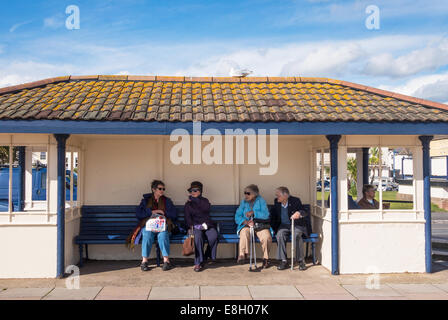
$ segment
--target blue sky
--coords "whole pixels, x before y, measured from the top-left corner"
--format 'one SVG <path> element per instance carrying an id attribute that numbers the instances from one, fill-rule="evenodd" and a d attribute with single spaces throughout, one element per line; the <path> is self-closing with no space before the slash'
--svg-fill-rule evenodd
<path id="1" fill-rule="evenodd" d="M 306 0 L 188 1 L 110 0 L 70 1 L 52 0 L 46 1 L 2 0 L 4 4 L 0 16 L 0 87 L 61 75 L 104 74 L 172 75 L 199 76 L 228 76 L 232 67 L 252 70 L 254 76 L 321 76 L 356 82 L 441 102 L 448 102 L 448 0 L 374 0 L 366 1 Z M 68 16 L 65 12 L 68 5 L 77 5 L 80 11 L 80 30 L 68 30 L 64 24 Z M 380 11 L 380 30 L 370 30 L 365 27 L 368 5 L 376 5 Z"/>

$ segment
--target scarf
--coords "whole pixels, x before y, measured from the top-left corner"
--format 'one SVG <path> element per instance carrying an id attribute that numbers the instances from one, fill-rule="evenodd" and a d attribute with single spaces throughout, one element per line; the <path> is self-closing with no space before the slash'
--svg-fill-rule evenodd
<path id="1" fill-rule="evenodd" d="M 136 227 L 126 239 L 125 244 L 128 249 L 133 250 L 138 243 L 140 239 L 141 234 L 141 230 L 145 227 L 146 223 L 151 217 L 148 217 L 141 220 Z M 152 210 L 161 210 L 165 213 L 166 205 L 166 197 L 162 195 L 159 199 L 159 201 L 156 200 L 153 193 L 147 202 L 146 207 Z M 167 218 L 167 223 L 168 231 L 172 231 L 172 225 L 171 220 Z"/>
<path id="2" fill-rule="evenodd" d="M 156 201 L 156 200 L 153 193 L 147 203 L 146 208 L 150 208 L 152 210 L 161 210 L 164 212 L 165 212 L 166 206 L 166 197 L 162 195 L 159 199 L 159 201 Z"/>

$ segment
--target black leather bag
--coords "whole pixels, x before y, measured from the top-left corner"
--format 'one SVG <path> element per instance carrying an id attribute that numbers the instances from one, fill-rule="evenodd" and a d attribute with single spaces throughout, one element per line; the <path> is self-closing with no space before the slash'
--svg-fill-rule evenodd
<path id="1" fill-rule="evenodd" d="M 265 229 L 269 229 L 270 227 L 270 220 L 268 219 L 254 219 L 254 231 L 260 231 Z"/>

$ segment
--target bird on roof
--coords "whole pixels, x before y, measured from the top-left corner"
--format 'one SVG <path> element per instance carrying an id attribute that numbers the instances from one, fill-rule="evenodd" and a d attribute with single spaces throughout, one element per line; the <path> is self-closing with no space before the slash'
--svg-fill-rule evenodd
<path id="1" fill-rule="evenodd" d="M 245 77 L 252 73 L 254 73 L 253 72 L 247 69 L 236 69 L 232 67 L 230 71 L 230 76 L 233 77 Z"/>

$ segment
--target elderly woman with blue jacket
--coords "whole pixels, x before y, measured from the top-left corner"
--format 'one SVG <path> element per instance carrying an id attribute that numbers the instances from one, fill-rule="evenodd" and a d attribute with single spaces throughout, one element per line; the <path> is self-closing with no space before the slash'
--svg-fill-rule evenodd
<path id="1" fill-rule="evenodd" d="M 240 237 L 239 244 L 239 255 L 237 263 L 242 264 L 244 263 L 249 252 L 250 236 L 250 227 L 254 225 L 254 219 L 265 220 L 269 220 L 269 211 L 266 202 L 259 194 L 259 190 L 257 186 L 252 184 L 246 187 L 244 191 L 244 198 L 241 202 L 235 214 L 235 221 L 237 225 L 237 233 Z M 270 264 L 269 261 L 269 252 L 272 242 L 272 238 L 270 229 L 263 229 L 255 232 L 255 234 L 260 241 L 263 252 L 263 263 L 262 268 L 268 268 Z"/>

